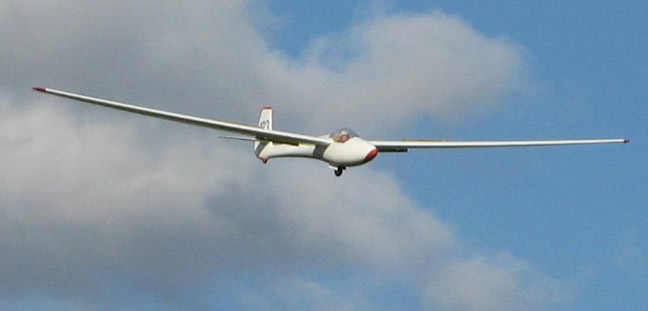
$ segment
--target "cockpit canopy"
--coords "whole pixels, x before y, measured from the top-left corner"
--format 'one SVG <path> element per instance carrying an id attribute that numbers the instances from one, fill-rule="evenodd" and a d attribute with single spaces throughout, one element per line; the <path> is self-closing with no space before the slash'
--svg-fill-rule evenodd
<path id="1" fill-rule="evenodd" d="M 354 131 L 348 128 L 343 128 L 329 135 L 329 137 L 333 139 L 334 142 L 343 143 L 354 137 L 358 136 Z"/>

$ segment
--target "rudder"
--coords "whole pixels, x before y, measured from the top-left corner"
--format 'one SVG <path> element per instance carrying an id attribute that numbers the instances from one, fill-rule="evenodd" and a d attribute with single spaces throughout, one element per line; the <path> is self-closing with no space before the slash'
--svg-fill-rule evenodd
<path id="1" fill-rule="evenodd" d="M 259 120 L 258 127 L 268 130 L 273 130 L 273 112 L 272 107 L 266 106 L 262 108 Z M 261 144 L 261 142 L 257 141 L 254 144 L 254 150 L 256 155 L 265 163 L 268 160 L 261 157 L 260 156 L 261 151 L 265 148 L 265 143 Z"/>
<path id="2" fill-rule="evenodd" d="M 273 112 L 272 107 L 268 106 L 265 106 L 261 111 L 259 122 L 258 126 L 265 129 L 270 130 L 274 129 L 273 128 Z"/>

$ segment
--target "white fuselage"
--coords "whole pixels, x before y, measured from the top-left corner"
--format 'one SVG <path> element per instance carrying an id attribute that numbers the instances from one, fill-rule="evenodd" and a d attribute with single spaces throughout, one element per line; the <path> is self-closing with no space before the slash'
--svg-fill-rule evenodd
<path id="1" fill-rule="evenodd" d="M 307 144 L 300 144 L 296 145 L 288 144 L 282 144 L 270 142 L 263 142 L 258 145 L 255 150 L 256 156 L 265 163 L 271 158 L 290 157 L 300 157 L 318 159 L 326 162 L 335 167 L 347 167 L 360 165 L 371 161 L 378 153 L 377 149 L 370 143 L 358 137 L 354 137 L 344 142 L 333 142 L 327 146 L 318 146 Z"/>

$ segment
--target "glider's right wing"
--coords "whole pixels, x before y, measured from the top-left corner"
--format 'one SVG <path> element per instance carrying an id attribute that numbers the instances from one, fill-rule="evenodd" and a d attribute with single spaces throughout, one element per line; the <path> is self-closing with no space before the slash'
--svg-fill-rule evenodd
<path id="1" fill-rule="evenodd" d="M 196 117 L 143 107 L 96 98 L 43 87 L 33 87 L 34 90 L 45 93 L 68 98 L 83 102 L 138 114 L 198 126 L 231 132 L 248 136 L 253 136 L 253 140 L 260 140 L 291 144 L 309 144 L 323 146 L 327 146 L 332 142 L 328 139 L 288 132 L 264 129 L 256 126 Z"/>

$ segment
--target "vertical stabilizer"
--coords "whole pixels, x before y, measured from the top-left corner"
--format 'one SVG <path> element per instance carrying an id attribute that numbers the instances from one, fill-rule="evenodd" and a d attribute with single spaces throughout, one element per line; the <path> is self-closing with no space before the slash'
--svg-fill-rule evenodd
<path id="1" fill-rule="evenodd" d="M 273 115 L 272 117 L 273 112 L 272 108 L 270 106 L 266 106 L 262 109 L 261 113 L 258 126 L 265 129 L 270 130 L 274 129 L 273 128 Z"/>
<path id="2" fill-rule="evenodd" d="M 268 130 L 273 130 L 273 112 L 272 107 L 266 106 L 262 108 L 259 120 L 258 127 Z M 265 164 L 268 160 L 260 156 L 261 151 L 265 148 L 267 143 L 262 143 L 257 140 L 254 144 L 254 150 L 256 154 Z"/>

